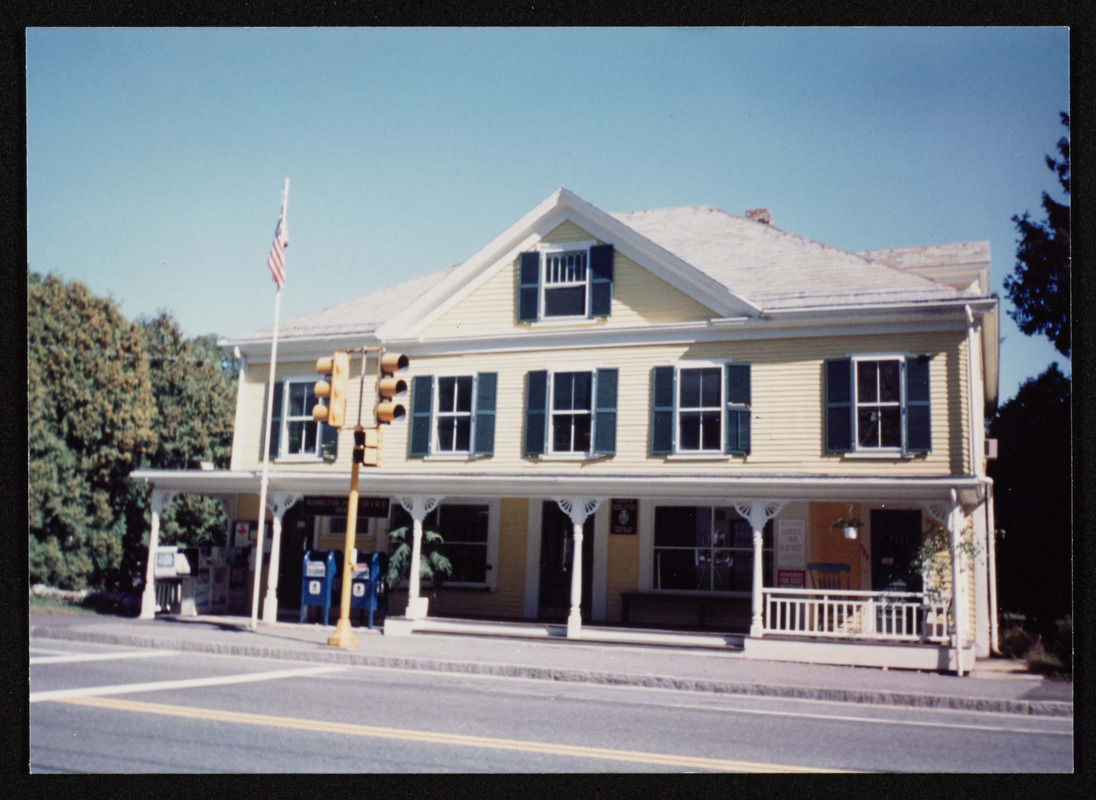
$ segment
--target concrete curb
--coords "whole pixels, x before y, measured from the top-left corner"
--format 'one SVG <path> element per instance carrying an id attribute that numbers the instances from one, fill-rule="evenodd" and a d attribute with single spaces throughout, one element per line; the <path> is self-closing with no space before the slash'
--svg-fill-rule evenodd
<path id="1" fill-rule="evenodd" d="M 1001 713 L 1036 716 L 1073 717 L 1073 704 L 1068 702 L 1015 700 L 872 690 L 863 690 L 696 679 L 588 670 L 462 661 L 416 657 L 375 656 L 332 649 L 308 650 L 90 632 L 40 625 L 30 629 L 30 636 L 35 637 L 147 648 L 210 653 L 214 654 L 463 674 L 488 675 L 552 681 L 650 688 L 735 695 L 817 700 L 878 705 Z"/>

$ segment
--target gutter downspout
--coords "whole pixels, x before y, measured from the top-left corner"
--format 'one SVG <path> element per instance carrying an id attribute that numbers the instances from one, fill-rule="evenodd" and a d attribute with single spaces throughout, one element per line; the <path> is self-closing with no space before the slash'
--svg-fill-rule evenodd
<path id="1" fill-rule="evenodd" d="M 986 494 L 987 540 L 987 553 L 989 573 L 989 604 L 991 640 L 990 644 L 991 652 L 996 655 L 1001 655 L 999 648 L 998 609 L 997 600 L 997 580 L 995 546 L 995 518 L 993 488 L 992 482 L 987 485 Z"/>

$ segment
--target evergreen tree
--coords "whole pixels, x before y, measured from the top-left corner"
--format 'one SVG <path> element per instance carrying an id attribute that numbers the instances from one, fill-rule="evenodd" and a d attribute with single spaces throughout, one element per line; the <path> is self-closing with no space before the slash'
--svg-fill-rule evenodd
<path id="1" fill-rule="evenodd" d="M 28 269 L 27 286 L 28 507 L 29 579 L 69 588 L 109 585 L 117 580 L 128 521 L 126 512 L 131 493 L 126 478 L 144 452 L 157 443 L 152 424 L 153 409 L 145 350 L 139 330 L 122 316 L 115 302 L 96 297 L 80 282 L 65 283 L 53 274 L 44 278 Z"/>
<path id="2" fill-rule="evenodd" d="M 1042 204 L 1046 214 L 1046 222 L 1031 223 L 1028 212 L 1011 218 L 1021 235 L 1018 245 L 1017 260 L 1013 273 L 1005 278 L 1004 287 L 1015 308 L 1008 312 L 1023 333 L 1029 335 L 1037 333 L 1045 334 L 1062 354 L 1068 357 L 1071 352 L 1070 308 L 1071 277 L 1070 234 L 1070 206 L 1066 203 L 1059 203 L 1043 191 Z M 1057 144 L 1060 160 L 1045 156 L 1046 164 L 1055 173 L 1066 198 L 1070 193 L 1070 145 L 1068 137 L 1070 117 L 1063 112 L 1060 118 L 1068 133 Z"/>
<path id="3" fill-rule="evenodd" d="M 1070 613 L 1072 596 L 1071 437 L 1071 383 L 1053 363 L 1041 376 L 1025 381 L 1014 398 L 999 408 L 988 424 L 989 435 L 999 439 L 999 458 L 989 462 L 988 472 L 995 482 L 999 603 L 1002 610 L 1023 614 L 1038 632 L 1048 635 L 1053 632 L 1055 621 Z"/>

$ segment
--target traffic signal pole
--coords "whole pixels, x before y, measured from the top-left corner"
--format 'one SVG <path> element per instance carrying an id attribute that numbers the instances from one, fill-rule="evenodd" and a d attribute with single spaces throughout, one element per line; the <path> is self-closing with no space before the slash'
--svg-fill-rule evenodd
<path id="1" fill-rule="evenodd" d="M 357 646 L 358 642 L 352 633 L 349 618 L 352 572 L 356 567 L 353 557 L 357 525 L 359 490 L 359 471 L 361 465 L 378 466 L 381 441 L 381 424 L 405 417 L 406 410 L 397 397 L 407 390 L 407 383 L 396 374 L 409 366 L 407 357 L 400 354 L 386 354 L 382 347 L 361 347 L 362 364 L 360 381 L 358 418 L 354 430 L 354 444 L 349 495 L 339 618 L 334 635 L 329 638 L 328 645 L 348 648 Z M 317 372 L 325 375 L 330 373 L 331 381 L 316 382 L 315 393 L 317 399 L 327 399 L 328 404 L 314 406 L 312 413 L 315 420 L 342 428 L 346 396 L 345 385 L 349 370 L 347 354 L 336 352 L 333 357 L 317 360 Z M 369 352 L 377 352 L 377 385 L 373 405 L 373 426 L 368 430 L 362 427 L 362 413 L 365 375 Z"/>

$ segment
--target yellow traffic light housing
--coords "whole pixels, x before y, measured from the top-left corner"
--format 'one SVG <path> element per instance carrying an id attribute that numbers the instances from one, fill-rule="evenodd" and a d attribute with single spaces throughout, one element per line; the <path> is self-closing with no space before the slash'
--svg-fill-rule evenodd
<path id="1" fill-rule="evenodd" d="M 388 423 L 405 416 L 406 410 L 401 401 L 407 390 L 407 382 L 398 374 L 408 369 L 409 361 L 406 355 L 381 351 L 378 368 L 376 416 L 377 423 Z"/>
<path id="2" fill-rule="evenodd" d="M 380 431 L 379 427 L 366 429 L 359 425 L 354 429 L 354 462 L 366 466 L 379 466 Z"/>
<path id="3" fill-rule="evenodd" d="M 314 406 L 312 410 L 313 419 L 336 428 L 342 428 L 345 422 L 345 413 L 347 393 L 347 385 L 350 369 L 349 354 L 345 352 L 335 352 L 332 357 L 319 358 L 316 363 L 317 373 L 328 377 L 315 383 L 314 394 L 319 401 L 327 400 L 326 405 L 321 402 Z"/>

